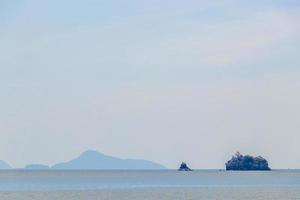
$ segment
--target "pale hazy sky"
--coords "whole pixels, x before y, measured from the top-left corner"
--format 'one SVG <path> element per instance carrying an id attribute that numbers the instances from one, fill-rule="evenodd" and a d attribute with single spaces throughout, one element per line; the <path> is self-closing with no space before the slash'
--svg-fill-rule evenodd
<path id="1" fill-rule="evenodd" d="M 52 164 L 70 159 L 87 149 L 94 149 L 104 153 L 124 158 L 140 158 L 152 160 L 175 169 L 181 161 L 186 161 L 194 168 L 224 168 L 224 163 L 235 151 L 267 157 L 272 168 L 300 168 L 300 0 L 294 0 L 165 0 L 106 0 L 0 0 L 0 160 L 4 160 L 17 168 L 29 163 Z"/>

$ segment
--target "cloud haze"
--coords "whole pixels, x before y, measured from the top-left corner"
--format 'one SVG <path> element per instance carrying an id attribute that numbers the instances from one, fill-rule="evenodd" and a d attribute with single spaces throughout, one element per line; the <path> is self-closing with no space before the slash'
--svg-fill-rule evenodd
<path id="1" fill-rule="evenodd" d="M 243 153 L 260 154 L 270 160 L 271 168 L 300 168 L 299 142 L 300 84 L 299 76 L 300 26 L 300 4 L 293 0 L 262 1 L 255 0 L 250 2 L 230 0 L 216 1 L 150 1 L 121 1 L 117 0 L 106 2 L 92 1 L 50 1 L 24 0 L 24 1 L 0 1 L 0 111 L 0 158 L 15 166 L 21 167 L 29 163 L 39 163 L 51 164 L 69 159 L 88 149 L 95 149 L 101 152 L 121 157 L 142 158 L 159 162 L 167 167 L 174 168 L 182 161 L 190 163 L 193 168 L 223 168 L 226 160 L 237 150 Z"/>

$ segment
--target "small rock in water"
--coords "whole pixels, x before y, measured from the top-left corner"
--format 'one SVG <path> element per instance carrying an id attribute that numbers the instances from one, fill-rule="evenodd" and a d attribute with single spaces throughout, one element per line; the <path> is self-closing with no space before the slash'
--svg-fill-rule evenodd
<path id="1" fill-rule="evenodd" d="M 177 170 L 182 171 L 192 171 L 187 165 L 185 162 L 182 162 L 179 169 Z"/>

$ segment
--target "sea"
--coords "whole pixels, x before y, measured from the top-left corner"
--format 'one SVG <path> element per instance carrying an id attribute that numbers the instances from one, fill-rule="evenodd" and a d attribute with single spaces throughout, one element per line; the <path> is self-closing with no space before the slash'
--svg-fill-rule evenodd
<path id="1" fill-rule="evenodd" d="M 117 170 L 111 171 L 107 170 L 95 171 L 51 171 L 43 170 L 39 171 L 19 170 L 2 170 L 0 173 L 0 200 L 124 200 L 211 200 L 300 200 L 300 170 L 247 171 L 202 170 L 198 170 L 187 172 L 182 172 L 174 170 L 149 170 L 145 171 L 141 170 Z"/>

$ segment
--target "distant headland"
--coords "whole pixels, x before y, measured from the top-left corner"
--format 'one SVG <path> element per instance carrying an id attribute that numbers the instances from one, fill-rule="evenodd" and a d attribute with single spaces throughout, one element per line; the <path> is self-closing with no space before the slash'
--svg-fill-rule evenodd
<path id="1" fill-rule="evenodd" d="M 50 169 L 50 167 L 46 165 L 40 164 L 29 164 L 31 165 L 27 165 L 24 169 L 29 170 L 46 170 Z"/>
<path id="2" fill-rule="evenodd" d="M 256 157 L 255 157 L 248 155 L 243 155 L 238 152 L 225 164 L 226 166 L 226 170 L 237 170 L 241 171 L 260 170 L 262 171 L 271 170 L 268 165 L 268 161 L 264 158 L 260 156 Z"/>

